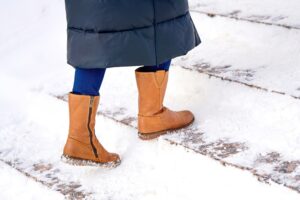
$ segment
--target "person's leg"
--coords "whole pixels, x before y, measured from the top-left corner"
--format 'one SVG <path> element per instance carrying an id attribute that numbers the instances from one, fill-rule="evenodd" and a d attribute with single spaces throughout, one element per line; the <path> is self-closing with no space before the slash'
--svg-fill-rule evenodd
<path id="1" fill-rule="evenodd" d="M 171 60 L 169 60 L 165 62 L 161 64 L 160 63 L 157 67 L 156 65 L 152 66 L 146 66 L 140 67 L 136 70 L 138 71 L 143 72 L 155 72 L 159 70 L 163 70 L 168 71 L 171 63 Z"/>
<path id="2" fill-rule="evenodd" d="M 75 74 L 73 88 L 72 93 L 76 94 L 85 95 L 95 96 L 99 96 L 99 92 L 106 70 L 106 68 L 88 69 L 79 68 L 77 67 L 75 71 Z"/>

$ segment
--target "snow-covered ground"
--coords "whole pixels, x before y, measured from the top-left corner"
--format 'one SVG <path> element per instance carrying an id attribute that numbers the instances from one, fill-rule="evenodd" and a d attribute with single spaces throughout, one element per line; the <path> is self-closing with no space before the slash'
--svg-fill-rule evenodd
<path id="1" fill-rule="evenodd" d="M 63 195 L 60 194 L 50 190 L 46 187 L 42 185 L 37 183 L 33 180 L 28 178 L 19 172 L 7 165 L 1 162 L 0 163 L 0 175 L 1 179 L 0 184 L 1 191 L 0 198 L 6 200 L 14 200 L 23 199 L 40 200 L 38 199 L 52 200 L 54 199 L 59 200 L 64 199 Z"/>
<path id="2" fill-rule="evenodd" d="M 139 141 L 136 131 L 137 93 L 134 76 L 135 67 L 108 69 L 103 83 L 99 110 L 105 112 L 97 116 L 96 134 L 108 150 L 118 152 L 123 160 L 122 165 L 112 170 L 89 167 L 73 167 L 60 162 L 60 156 L 67 136 L 68 122 L 68 110 L 67 103 L 54 97 L 66 94 L 72 88 L 73 68 L 66 64 L 66 26 L 63 0 L 28 0 L 24 2 L 11 1 L 1 2 L 0 23 L 5 31 L 0 32 L 0 159 L 0 192 L 0 199 L 17 199 L 21 194 L 23 199 L 36 199 L 45 195 L 51 199 L 59 199 L 62 194 L 71 199 L 212 199 L 216 198 L 231 199 L 298 199 L 300 195 L 284 186 L 276 184 L 271 181 L 270 185 L 259 182 L 249 171 L 224 166 L 210 157 L 217 158 L 225 162 L 251 169 L 253 173 L 269 176 L 265 178 L 290 186 L 299 191 L 300 139 L 300 100 L 290 97 L 300 95 L 298 90 L 300 73 L 300 59 L 299 30 L 235 20 L 219 17 L 211 18 L 193 11 L 192 15 L 204 43 L 187 55 L 173 60 L 170 72 L 170 79 L 166 95 L 165 104 L 175 110 L 185 108 L 192 109 L 196 116 L 196 123 L 190 128 L 196 132 L 190 133 L 186 130 L 149 142 Z M 227 7 L 217 8 L 221 3 L 211 0 L 202 1 L 194 0 L 189 3 L 194 10 L 200 4 L 214 5 L 206 8 L 213 13 L 239 9 L 257 15 L 271 15 L 275 13 L 288 16 L 284 22 L 295 25 L 299 3 L 295 1 L 290 4 L 288 9 L 280 9 L 280 0 L 260 2 L 260 5 L 269 7 L 265 11 L 245 1 L 239 1 L 235 6 L 231 0 Z M 210 78 L 207 73 L 268 89 L 260 90 L 234 82 L 225 81 L 220 78 Z M 227 149 L 216 142 L 221 140 L 226 142 L 221 145 L 235 144 L 242 145 L 236 149 Z M 267 92 L 273 90 L 280 91 L 285 94 Z M 119 124 L 114 120 L 127 121 Z M 171 145 L 170 141 L 180 145 Z"/>
<path id="3" fill-rule="evenodd" d="M 300 25 L 299 21 L 300 13 L 297 11 L 300 9 L 299 0 L 291 0 L 287 1 L 279 0 L 266 0 L 262 1 L 258 0 L 227 0 L 225 4 L 223 0 L 189 0 L 191 11 L 224 16 L 234 18 L 251 21 L 255 21 L 264 23 L 290 27 L 300 29 Z"/>
<path id="4" fill-rule="evenodd" d="M 216 17 L 212 18 L 198 13 L 193 13 L 193 17 L 201 35 L 204 41 L 199 48 L 194 49 L 188 56 L 183 57 L 176 62 L 177 65 L 181 65 L 194 70 L 200 70 L 208 74 L 212 74 L 240 82 L 255 85 L 271 91 L 272 90 L 298 97 L 300 96 L 300 69 L 299 71 L 300 61 L 300 30 L 293 30 L 275 26 L 268 26 L 261 24 L 247 22 L 238 20 L 234 20 L 222 17 Z"/>

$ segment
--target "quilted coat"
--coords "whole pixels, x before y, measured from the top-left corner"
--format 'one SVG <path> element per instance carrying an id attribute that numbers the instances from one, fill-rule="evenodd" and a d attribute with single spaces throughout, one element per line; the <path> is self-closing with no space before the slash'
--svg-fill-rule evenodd
<path id="1" fill-rule="evenodd" d="M 183 55 L 201 43 L 200 38 L 190 15 L 188 1 L 186 0 L 65 0 L 67 23 L 67 59 L 69 64 L 75 67 L 90 68 L 101 68 L 144 65 L 157 65 L 175 57 Z"/>

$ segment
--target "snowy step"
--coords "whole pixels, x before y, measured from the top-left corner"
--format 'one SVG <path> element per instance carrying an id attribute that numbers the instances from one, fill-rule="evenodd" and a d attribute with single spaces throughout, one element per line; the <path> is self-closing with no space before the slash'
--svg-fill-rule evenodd
<path id="1" fill-rule="evenodd" d="M 176 110 L 183 109 L 190 109 L 195 113 L 196 119 L 192 126 L 163 137 L 168 143 L 179 145 L 217 160 L 223 164 L 233 166 L 251 172 L 262 181 L 267 182 L 273 181 L 298 191 L 300 191 L 299 173 L 300 157 L 298 146 L 300 115 L 300 101 L 290 97 L 255 89 L 209 77 L 183 69 L 178 66 L 173 66 L 170 72 L 170 80 L 166 94 L 165 105 Z M 115 121 L 136 129 L 137 95 L 133 70 L 123 69 L 112 69 L 107 71 L 107 77 L 103 85 L 101 100 L 98 114 Z M 47 87 L 44 89 L 58 98 L 66 101 L 66 96 L 57 89 Z M 116 77 L 120 82 L 115 83 Z M 127 90 L 120 90 L 121 86 Z M 121 78 L 118 73 L 123 74 Z M 118 85 L 122 81 L 122 86 Z"/>
<path id="2" fill-rule="evenodd" d="M 185 144 L 199 145 L 199 138 L 206 135 L 199 136 L 197 133 L 181 131 L 157 140 L 146 142 L 137 139 L 136 129 L 123 125 L 127 120 L 118 125 L 114 120 L 120 121 L 131 112 L 133 107 L 127 107 L 128 104 L 135 106 L 134 96 L 125 100 L 123 109 L 116 108 L 108 110 L 105 102 L 101 103 L 99 110 L 111 117 L 112 121 L 100 114 L 97 118 L 96 130 L 101 142 L 111 151 L 120 153 L 122 160 L 122 165 L 113 170 L 102 169 L 90 167 L 79 167 L 69 166 L 60 162 L 60 157 L 67 134 L 68 124 L 68 109 L 66 103 L 44 94 L 40 91 L 22 91 L 28 95 L 22 102 L 21 109 L 12 107 L 8 110 L 14 113 L 14 109 L 18 110 L 19 114 L 16 118 L 8 118 L 11 120 L 0 130 L 1 150 L 0 159 L 29 177 L 43 184 L 52 190 L 61 192 L 68 199 L 104 199 L 108 197 L 112 199 L 139 199 L 143 198 L 150 199 L 164 199 L 172 197 L 176 199 L 194 199 L 199 196 L 197 186 L 207 189 L 200 194 L 207 196 L 217 188 L 225 196 L 232 199 L 240 199 L 245 193 L 249 193 L 245 199 L 258 198 L 262 196 L 279 200 L 284 197 L 296 200 L 299 196 L 271 183 L 271 187 L 259 183 L 247 173 L 231 168 L 225 168 L 208 157 L 212 156 L 224 163 L 229 164 L 225 159 L 225 163 L 218 157 L 234 156 L 236 151 L 227 149 L 236 149 L 236 145 L 229 145 L 225 148 L 221 146 L 211 145 L 206 138 L 202 138 L 204 146 L 208 146 L 207 153 L 203 152 L 196 153 L 186 152 L 187 148 L 192 150 L 193 146 L 181 148 L 182 144 L 176 146 L 170 145 L 170 140 L 174 142 L 185 138 Z M 102 101 L 109 101 L 116 104 L 117 98 L 107 94 L 106 100 L 103 95 Z M 133 91 L 130 87 L 126 97 L 131 96 Z M 186 77 L 185 71 L 176 66 L 178 70 Z M 292 167 L 288 166 L 282 169 L 288 171 Z M 9 103 L 16 104 L 18 98 Z M 129 79 L 128 84 L 131 84 L 134 80 Z M 131 126 L 135 126 L 135 122 L 130 122 Z M 246 151 L 237 151 L 239 155 Z M 225 144 L 233 141 L 228 139 Z M 235 193 L 236 190 L 244 192 Z M 242 156 L 244 160 L 249 158 Z M 114 74 L 111 74 L 112 79 Z"/>
<path id="3" fill-rule="evenodd" d="M 299 24 L 300 15 L 298 11 L 300 8 L 300 3 L 296 0 L 292 0 L 287 2 L 267 0 L 262 1 L 256 0 L 245 0 L 241 1 L 229 0 L 225 3 L 221 0 L 190 0 L 189 3 L 191 11 L 206 14 L 212 17 L 219 16 L 252 22 L 265 24 L 279 26 L 292 29 L 300 29 L 300 22 Z"/>
<path id="4" fill-rule="evenodd" d="M 57 145 L 63 145 L 58 139 L 61 134 L 59 123 L 51 120 L 51 116 L 48 116 L 49 112 L 42 114 L 37 112 L 37 110 L 42 111 L 44 106 L 43 103 L 48 99 L 35 93 L 31 94 L 29 90 L 24 90 L 18 94 L 23 96 L 22 101 L 15 101 L 10 99 L 9 106 L 5 107 L 6 104 L 2 102 L 2 107 L 1 111 L 5 113 L 5 117 L 1 118 L 0 123 L 0 139 L 1 143 L 0 148 L 0 163 L 4 163 L 9 166 L 17 170 L 22 175 L 40 184 L 42 184 L 45 189 L 54 191 L 60 194 L 67 199 L 86 199 L 91 196 L 92 192 L 87 188 L 75 177 L 69 172 L 68 168 L 64 168 L 64 166 L 60 161 L 61 148 Z M 59 104 L 57 105 L 52 105 L 52 108 L 59 108 Z M 40 105 L 36 103 L 43 98 L 44 102 L 40 101 Z M 28 190 L 28 194 L 32 193 Z M 12 84 L 15 82 L 9 82 Z"/>
<path id="5" fill-rule="evenodd" d="M 60 162 L 59 158 L 67 135 L 67 125 L 68 116 L 66 103 L 40 93 L 25 91 L 30 93 L 27 104 L 27 110 L 18 109 L 21 115 L 26 110 L 25 118 L 21 117 L 18 126 L 15 125 L 16 121 L 12 119 L 4 128 L 0 129 L 1 151 L 0 158 L 11 166 L 32 179 L 41 183 L 55 191 L 59 191 L 64 194 L 66 199 L 126 199 L 130 200 L 147 199 L 171 199 L 178 200 L 182 199 L 193 200 L 200 197 L 227 198 L 235 200 L 242 198 L 248 200 L 262 198 L 280 200 L 286 198 L 295 200 L 299 198 L 298 194 L 275 184 L 268 185 L 257 182 L 250 174 L 231 168 L 227 168 L 207 157 L 191 152 L 187 152 L 185 148 L 169 145 L 167 141 L 163 140 L 145 142 L 138 139 L 136 135 L 136 130 L 123 125 L 119 125 L 115 122 L 98 115 L 96 125 L 97 135 L 109 150 L 118 152 L 122 157 L 122 165 L 113 170 L 91 167 L 80 167 L 70 166 Z M 25 198 L 31 194 L 30 188 L 26 187 L 23 196 L 25 200 L 30 198 Z M 1 176 L 3 185 L 10 182 Z M 13 193 L 9 199 L 18 199 Z M 25 179 L 21 175 L 13 180 Z M 2 191 L 0 195 L 1 199 L 5 199 Z M 50 190 L 42 194 L 51 194 Z M 37 197 L 42 195 L 34 193 Z M 198 188 L 202 189 L 200 194 Z M 57 198 L 49 195 L 49 197 Z"/>
<path id="6" fill-rule="evenodd" d="M 185 56 L 174 60 L 173 64 L 181 66 L 186 69 L 205 74 L 227 81 L 239 83 L 246 86 L 284 95 L 288 95 L 300 99 L 300 72 L 299 68 L 300 64 L 300 30 L 290 30 L 278 27 L 273 27 L 240 21 L 236 21 L 218 17 L 212 18 L 195 13 L 192 16 L 202 37 L 203 43 Z"/>
<path id="7" fill-rule="evenodd" d="M 37 199 L 41 199 L 41 197 L 46 200 L 54 200 L 52 199 L 60 200 L 64 199 L 64 196 L 58 193 L 53 191 L 49 191 L 47 187 L 41 185 L 32 180 L 29 179 L 25 176 L 24 176 L 19 172 L 12 168 L 8 165 L 0 161 L 0 174 L 1 180 L 0 185 L 1 191 L 0 198 L 3 200 L 15 200 L 20 199 L 21 196 L 23 200 L 32 199 L 30 200 Z"/>

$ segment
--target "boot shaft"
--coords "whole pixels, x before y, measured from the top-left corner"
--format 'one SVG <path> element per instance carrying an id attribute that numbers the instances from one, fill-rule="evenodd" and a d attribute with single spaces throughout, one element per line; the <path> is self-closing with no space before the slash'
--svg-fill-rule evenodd
<path id="1" fill-rule="evenodd" d="M 162 110 L 163 106 L 163 102 L 166 90 L 168 79 L 168 71 L 163 70 L 159 70 L 155 72 L 140 72 L 136 70 L 135 72 L 137 85 L 139 94 L 138 101 L 139 115 L 142 116 L 150 116 L 154 115 Z"/>
<path id="2" fill-rule="evenodd" d="M 70 93 L 69 96 L 69 134 L 70 136 L 83 137 L 89 137 L 89 133 L 87 130 L 88 126 L 94 132 L 96 114 L 97 112 L 99 101 L 99 96 L 77 95 Z"/>

